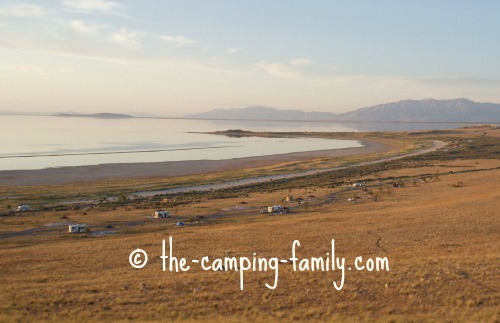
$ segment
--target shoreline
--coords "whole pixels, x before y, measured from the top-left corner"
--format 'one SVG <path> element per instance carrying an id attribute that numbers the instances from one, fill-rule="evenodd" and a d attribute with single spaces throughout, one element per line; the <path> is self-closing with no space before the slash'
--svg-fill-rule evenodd
<path id="1" fill-rule="evenodd" d="M 311 160 L 318 158 L 329 158 L 389 152 L 394 148 L 381 142 L 369 140 L 359 140 L 365 146 L 359 147 L 323 150 L 251 157 L 216 160 L 198 160 L 132 163 L 116 163 L 81 166 L 73 166 L 32 170 L 8 170 L 0 171 L 0 182 L 2 186 L 27 186 L 50 185 L 59 185 L 73 183 L 84 183 L 107 180 L 139 179 L 148 178 L 171 177 L 221 172 L 249 168 L 264 167 L 286 162 Z"/>

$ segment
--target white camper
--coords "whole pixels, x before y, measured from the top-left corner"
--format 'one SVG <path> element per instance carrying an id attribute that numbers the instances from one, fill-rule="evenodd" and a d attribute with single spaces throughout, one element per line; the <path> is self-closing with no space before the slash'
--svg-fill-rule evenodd
<path id="1" fill-rule="evenodd" d="M 20 205 L 17 207 L 17 211 L 20 212 L 26 212 L 30 210 L 30 209 L 29 205 Z"/>
<path id="2" fill-rule="evenodd" d="M 69 232 L 72 233 L 85 233 L 87 229 L 88 228 L 86 224 L 71 224 L 73 225 L 69 225 Z"/>
<path id="3" fill-rule="evenodd" d="M 169 211 L 160 210 L 156 210 L 158 211 L 155 211 L 154 216 L 156 218 L 170 218 L 171 216 Z"/>

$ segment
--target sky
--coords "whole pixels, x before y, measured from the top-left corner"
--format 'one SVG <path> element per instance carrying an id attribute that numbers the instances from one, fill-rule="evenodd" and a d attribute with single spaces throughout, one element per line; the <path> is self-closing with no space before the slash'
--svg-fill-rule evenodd
<path id="1" fill-rule="evenodd" d="M 180 0 L 116 1 L 106 0 L 10 1 L 0 0 L 0 109 L 18 112 L 147 113 L 165 116 L 178 116 L 220 108 L 238 108 L 257 105 L 279 108 L 340 113 L 368 106 L 408 99 L 443 99 L 466 98 L 476 101 L 500 103 L 500 1 L 436 0 L 409 1 L 263 0 L 242 1 L 232 0 Z"/>

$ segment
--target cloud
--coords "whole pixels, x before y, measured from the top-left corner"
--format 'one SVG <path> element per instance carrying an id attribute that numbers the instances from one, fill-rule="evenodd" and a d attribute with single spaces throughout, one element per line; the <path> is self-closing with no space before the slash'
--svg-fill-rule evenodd
<path id="1" fill-rule="evenodd" d="M 111 38 L 113 42 L 122 46 L 126 48 L 134 50 L 138 50 L 142 47 L 140 43 L 137 39 L 139 35 L 135 32 L 131 32 L 127 31 L 127 29 L 123 27 L 117 32 L 113 34 Z"/>
<path id="2" fill-rule="evenodd" d="M 312 64 L 313 62 L 312 60 L 304 58 L 296 58 L 289 61 L 289 64 L 293 66 L 304 66 Z"/>
<path id="3" fill-rule="evenodd" d="M 69 22 L 69 23 L 72 29 L 80 34 L 87 35 L 99 35 L 99 30 L 105 28 L 105 26 L 104 25 L 100 25 L 90 24 L 86 22 L 79 20 L 73 20 Z"/>
<path id="4" fill-rule="evenodd" d="M 19 4 L 17 5 L 13 5 L 1 8 L 0 9 L 0 16 L 24 17 L 30 17 L 28 18 L 38 17 L 42 17 L 48 15 L 51 11 L 41 6 L 30 4 Z"/>
<path id="5" fill-rule="evenodd" d="M 255 65 L 255 69 L 264 71 L 271 75 L 281 78 L 292 79 L 297 79 L 302 77 L 307 74 L 309 78 L 314 77 L 314 74 L 308 73 L 304 74 L 305 70 L 304 67 L 313 64 L 314 62 L 313 60 L 305 58 L 294 58 L 287 62 L 271 62 L 271 63 L 263 61 L 259 62 Z"/>
<path id="6" fill-rule="evenodd" d="M 159 68 L 175 68 L 236 75 L 252 75 L 252 71 L 248 71 L 248 66 L 242 66 L 226 61 L 197 54 L 188 53 L 184 55 L 178 56 L 174 53 L 169 53 L 146 46 L 147 42 L 153 40 L 160 42 L 159 38 L 166 42 L 177 44 L 197 44 L 196 50 L 202 48 L 203 43 L 185 36 L 164 35 L 157 38 L 157 34 L 151 34 L 146 30 L 136 29 L 126 25 L 113 25 L 114 20 L 108 20 L 109 24 L 99 19 L 91 19 L 72 14 L 59 8 L 60 11 L 50 11 L 49 19 L 33 19 L 33 23 L 25 26 L 30 28 L 20 28 L 15 24 L 11 24 L 0 16 L 0 51 L 4 49 L 13 49 L 22 51 L 30 55 L 37 55 L 41 53 L 49 55 L 59 55 L 63 57 L 73 57 L 81 59 L 109 62 L 118 64 L 135 65 L 154 72 Z M 24 67 L 23 71 L 37 72 L 36 68 Z M 6 6 L 0 5 L 1 14 L 7 13 Z M 116 6 L 108 6 L 101 9 L 116 9 Z M 9 15 L 13 12 L 19 15 L 18 11 L 13 11 L 9 8 Z M 27 8 L 16 6 L 16 10 L 20 8 Z M 228 49 L 222 48 L 223 53 Z M 65 1 L 67 5 L 70 1 Z"/>
<path id="7" fill-rule="evenodd" d="M 297 79 L 301 76 L 300 75 L 296 70 L 287 65 L 280 63 L 270 63 L 262 61 L 257 63 L 256 62 L 255 69 L 264 71 L 269 74 L 280 78 L 291 79 Z"/>
<path id="8" fill-rule="evenodd" d="M 103 45 L 105 46 L 111 44 L 116 46 L 117 45 L 124 48 L 137 51 L 141 49 L 143 44 L 139 41 L 140 33 L 133 31 L 131 31 L 124 27 L 117 29 L 107 25 L 90 23 L 80 20 L 73 20 L 69 22 L 70 29 L 81 35 L 85 36 L 86 41 L 90 41 L 86 46 L 88 51 L 92 51 L 88 46 L 90 43 L 94 50 L 103 49 Z M 80 41 L 82 39 L 66 39 L 65 42 L 70 43 L 75 43 Z M 83 43 L 79 42 L 81 46 Z"/>
<path id="9" fill-rule="evenodd" d="M 191 45 L 196 43 L 198 42 L 194 40 L 184 36 L 163 35 L 162 35 L 161 36 L 157 36 L 158 39 L 171 43 L 172 43 L 178 46 Z"/>
<path id="10" fill-rule="evenodd" d="M 70 9 L 83 11 L 88 12 L 93 12 L 93 11 L 97 12 L 110 13 L 114 11 L 123 7 L 121 4 L 114 2 L 102 0 L 66 0 L 62 2 L 64 6 Z"/>
<path id="11" fill-rule="evenodd" d="M 242 48 L 231 48 L 227 50 L 228 54 L 234 54 L 245 50 Z"/>

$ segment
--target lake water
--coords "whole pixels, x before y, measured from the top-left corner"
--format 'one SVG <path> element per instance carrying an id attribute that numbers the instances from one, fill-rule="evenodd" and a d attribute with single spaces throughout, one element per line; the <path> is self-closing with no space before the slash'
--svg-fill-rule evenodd
<path id="1" fill-rule="evenodd" d="M 16 116 L 0 115 L 0 170 L 29 169 L 39 169 L 51 167 L 94 165 L 108 163 L 131 163 L 210 159 L 214 160 L 288 153 L 295 152 L 346 148 L 363 146 L 359 141 L 309 138 L 260 138 L 256 137 L 238 138 L 230 138 L 225 136 L 193 133 L 187 132 L 207 132 L 231 129 L 239 129 L 255 131 L 323 131 L 328 132 L 351 131 L 389 131 L 454 128 L 459 125 L 443 124 L 395 124 L 369 123 L 357 124 L 322 122 L 239 121 L 168 119 L 110 119 L 76 118 L 44 116 Z"/>

